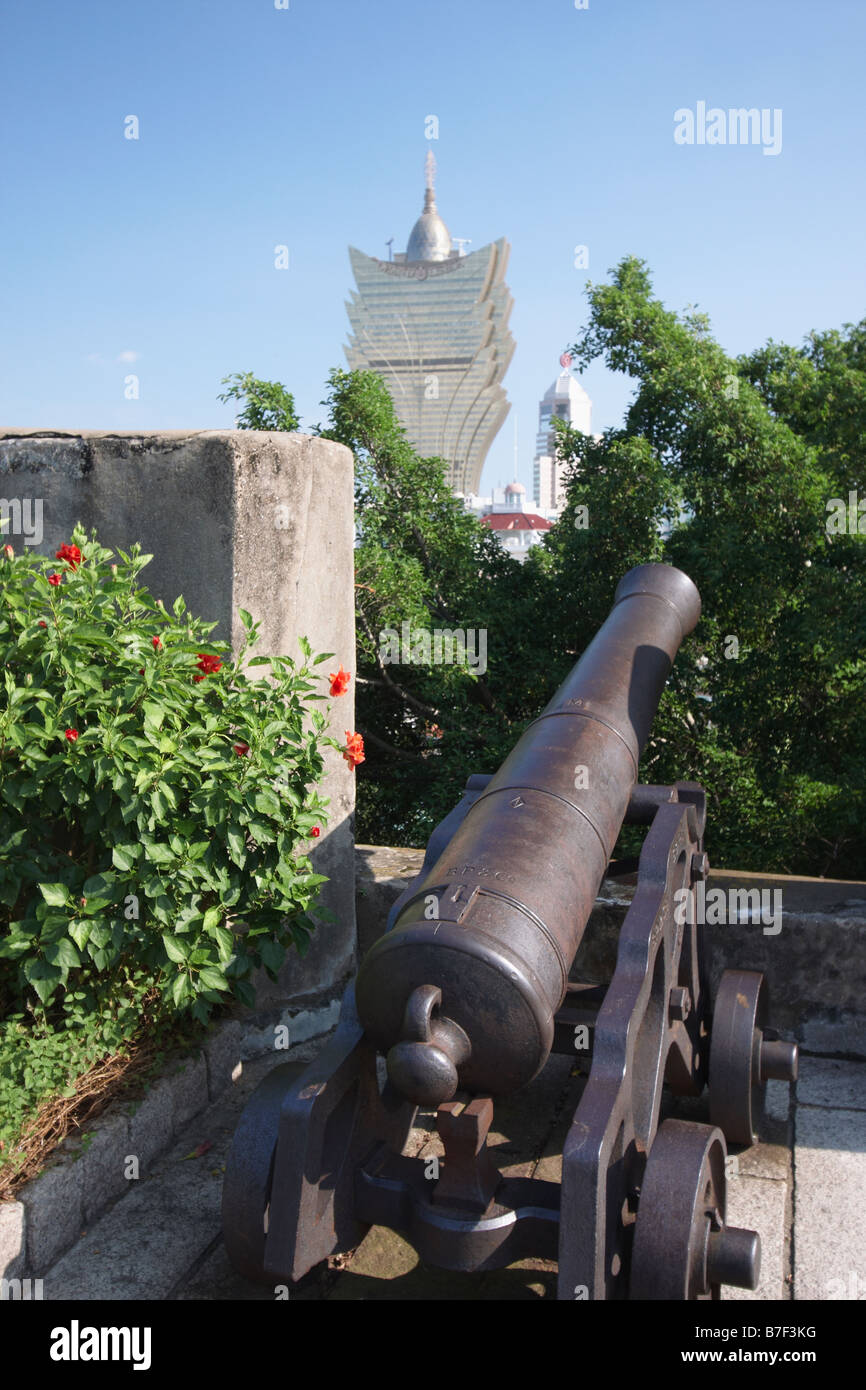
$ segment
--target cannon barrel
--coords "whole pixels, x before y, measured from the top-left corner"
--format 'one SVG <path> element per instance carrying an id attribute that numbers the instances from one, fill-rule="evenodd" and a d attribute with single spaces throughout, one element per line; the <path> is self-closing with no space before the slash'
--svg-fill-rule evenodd
<path id="1" fill-rule="evenodd" d="M 661 693 L 681 643 L 700 617 L 700 597 L 694 584 L 683 572 L 660 563 L 630 569 L 618 586 L 610 615 L 538 719 L 533 720 L 388 931 L 366 955 L 356 983 L 357 1012 L 369 1038 L 387 1057 L 389 1079 L 404 1096 L 418 1104 L 437 1106 L 461 1090 L 488 1094 L 507 1093 L 528 1083 L 542 1068 L 552 1048 L 555 1014 L 566 994 L 568 975 L 623 821 Z"/>

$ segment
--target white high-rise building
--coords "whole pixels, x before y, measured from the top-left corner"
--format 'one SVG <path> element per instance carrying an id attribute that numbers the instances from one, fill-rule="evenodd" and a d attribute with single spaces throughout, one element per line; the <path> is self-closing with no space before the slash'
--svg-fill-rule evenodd
<path id="1" fill-rule="evenodd" d="M 537 434 L 533 476 L 535 497 L 539 512 L 546 517 L 558 517 L 564 503 L 564 474 L 566 465 L 556 460 L 556 433 L 552 424 L 553 417 L 558 417 L 585 434 L 591 434 L 591 399 L 575 377 L 567 370 L 563 370 L 541 400 L 539 407 L 539 429 Z"/>

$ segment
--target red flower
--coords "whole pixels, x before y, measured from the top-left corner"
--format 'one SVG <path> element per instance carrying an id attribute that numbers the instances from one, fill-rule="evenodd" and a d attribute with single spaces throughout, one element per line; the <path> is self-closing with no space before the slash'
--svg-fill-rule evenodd
<path id="1" fill-rule="evenodd" d="M 152 637 L 152 644 L 154 649 L 157 650 L 162 647 L 161 639 L 157 636 Z"/>
<path id="2" fill-rule="evenodd" d="M 198 664 L 199 670 L 205 674 L 192 678 L 197 682 L 205 678 L 204 676 L 218 672 L 221 668 L 222 662 L 218 656 L 208 654 L 198 653 Z"/>
<path id="3" fill-rule="evenodd" d="M 77 740 L 79 736 L 78 730 L 71 728 L 67 728 L 65 731 L 65 736 L 68 741 L 73 742 Z"/>
<path id="4" fill-rule="evenodd" d="M 346 760 L 349 766 L 353 769 L 365 760 L 363 739 L 360 734 L 346 731 L 347 748 L 343 751 L 343 756 Z"/>
<path id="5" fill-rule="evenodd" d="M 14 548 L 8 544 L 4 546 L 4 553 L 7 558 L 11 561 L 14 557 Z"/>
<path id="6" fill-rule="evenodd" d="M 48 575 L 48 582 L 53 586 L 59 586 L 62 582 L 62 575 L 55 572 Z"/>
<path id="7" fill-rule="evenodd" d="M 45 621 L 41 620 L 40 620 L 38 624 L 40 627 L 45 628 L 47 627 L 47 623 Z"/>
<path id="8" fill-rule="evenodd" d="M 341 664 L 338 673 L 329 675 L 330 684 L 330 696 L 339 696 L 345 693 L 351 678 L 350 673 L 344 671 Z"/>
<path id="9" fill-rule="evenodd" d="M 145 668 L 139 668 L 139 674 L 145 674 Z"/>
<path id="10" fill-rule="evenodd" d="M 317 826 L 313 826 L 309 832 L 308 837 L 311 838 L 318 838 L 320 835 L 320 828 Z"/>
<path id="11" fill-rule="evenodd" d="M 60 560 L 67 561 L 72 569 L 75 570 L 81 562 L 82 557 L 80 549 L 75 545 L 63 544 L 54 557 Z"/>
<path id="12" fill-rule="evenodd" d="M 233 744 L 233 749 L 237 756 L 246 756 L 249 752 L 249 745 L 244 742 Z"/>

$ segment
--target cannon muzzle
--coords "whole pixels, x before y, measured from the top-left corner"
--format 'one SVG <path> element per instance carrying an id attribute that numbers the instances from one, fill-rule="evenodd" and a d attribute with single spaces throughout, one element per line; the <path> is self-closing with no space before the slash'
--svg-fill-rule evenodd
<path id="1" fill-rule="evenodd" d="M 618 585 L 611 613 L 573 670 L 471 807 L 453 837 L 387 932 L 366 955 L 357 980 L 357 1011 L 368 1036 L 386 1056 L 390 1080 L 407 1099 L 434 1108 L 460 1090 L 489 1094 L 510 1092 L 529 1082 L 542 1068 L 553 1045 L 554 1015 L 566 995 L 568 975 L 621 827 L 660 696 L 681 642 L 699 621 L 701 600 L 695 585 L 683 572 L 663 564 L 646 564 L 630 570 Z"/>

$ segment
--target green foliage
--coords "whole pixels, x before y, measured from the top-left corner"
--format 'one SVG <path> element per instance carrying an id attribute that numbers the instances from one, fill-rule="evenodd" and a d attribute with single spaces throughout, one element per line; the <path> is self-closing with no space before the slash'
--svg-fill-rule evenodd
<path id="1" fill-rule="evenodd" d="M 736 363 L 711 339 L 705 320 L 668 311 L 654 298 L 645 265 L 629 258 L 613 272 L 611 284 L 590 289 L 590 323 L 573 351 L 580 365 L 602 355 L 610 368 L 628 372 L 637 386 L 623 430 L 609 432 L 591 456 L 598 471 L 620 477 L 623 447 L 645 452 L 647 485 L 660 464 L 675 489 L 679 508 L 662 548 L 645 546 L 644 558 L 663 558 L 693 576 L 704 598 L 702 622 L 679 656 L 642 765 L 645 781 L 691 778 L 707 786 L 710 802 L 708 845 L 714 860 L 736 868 L 858 876 L 866 853 L 866 737 L 861 714 L 866 686 L 866 541 L 858 534 L 827 536 L 828 500 L 862 484 L 862 466 L 853 444 L 866 425 L 865 324 L 838 334 L 812 335 L 802 353 L 774 345 Z M 556 577 L 567 575 L 566 561 L 588 545 L 603 548 L 614 522 L 602 492 L 599 541 L 551 535 Z M 628 490 L 617 533 L 631 564 L 637 519 L 628 513 Z M 596 577 L 610 591 L 626 564 L 608 563 Z"/>
<path id="2" fill-rule="evenodd" d="M 281 384 L 256 379 L 251 372 L 233 374 L 224 378 L 221 384 L 229 388 L 218 396 L 219 401 L 240 400 L 247 402 L 236 418 L 236 424 L 239 429 L 295 432 L 299 427 L 300 421 L 295 411 L 294 398 Z"/>
<path id="3" fill-rule="evenodd" d="M 302 639 L 303 665 L 281 656 L 247 661 L 269 667 L 266 676 L 249 676 L 242 668 L 258 635 L 258 624 L 243 610 L 244 644 L 234 659 L 227 644 L 207 640 L 214 626 L 189 616 L 180 597 L 170 613 L 136 581 L 149 556 L 118 551 L 118 559 L 78 527 L 58 566 L 32 553 L 0 560 L 0 633 L 5 695 L 0 711 L 0 1015 L 25 1012 L 60 1025 L 95 1027 L 106 1049 L 116 1048 L 137 1021 L 143 998 L 155 992 L 162 1015 L 190 1012 L 203 1022 L 215 1005 L 231 997 L 252 1003 L 251 973 L 261 965 L 273 976 L 290 946 L 306 949 L 321 875 L 314 874 L 306 854 L 310 832 L 323 819 L 324 807 L 315 790 L 322 773 L 325 718 L 311 702 L 319 699 L 310 648 Z"/>
<path id="4" fill-rule="evenodd" d="M 820 449 L 822 466 L 834 479 L 835 489 L 845 497 L 848 489 L 865 490 L 866 478 L 862 445 L 866 412 L 866 320 L 857 325 L 845 324 L 843 330 L 809 334 L 802 349 L 770 342 L 766 347 L 738 360 L 738 370 L 758 391 L 772 413 L 806 441 Z"/>
<path id="5" fill-rule="evenodd" d="M 102 1021 L 98 1016 L 82 1019 L 77 1027 L 58 1031 L 18 1014 L 0 1022 L 0 1166 L 20 1167 L 26 1156 L 15 1148 L 22 1133 L 40 1105 L 57 1097 L 71 1097 L 75 1091 L 75 1080 L 107 1051 L 102 1036 Z M 122 1034 L 117 1044 L 122 1047 Z"/>

